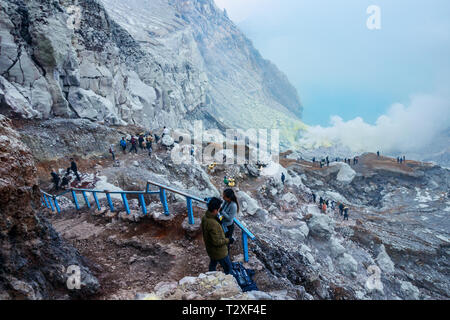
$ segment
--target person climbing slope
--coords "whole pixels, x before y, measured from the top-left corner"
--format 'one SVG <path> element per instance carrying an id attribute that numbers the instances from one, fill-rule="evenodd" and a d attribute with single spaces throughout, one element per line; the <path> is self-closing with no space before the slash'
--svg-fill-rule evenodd
<path id="1" fill-rule="evenodd" d="M 223 267 L 225 274 L 230 274 L 233 266 L 229 257 L 227 245 L 229 244 L 229 239 L 225 237 L 223 229 L 217 217 L 223 201 L 217 198 L 211 198 L 207 205 L 208 209 L 202 218 L 201 223 L 201 228 L 207 253 L 210 259 L 209 268 L 209 272 L 215 271 L 218 263 Z"/>
<path id="2" fill-rule="evenodd" d="M 286 177 L 284 173 L 282 173 L 281 176 L 281 180 L 284 186 L 285 182 Z"/>

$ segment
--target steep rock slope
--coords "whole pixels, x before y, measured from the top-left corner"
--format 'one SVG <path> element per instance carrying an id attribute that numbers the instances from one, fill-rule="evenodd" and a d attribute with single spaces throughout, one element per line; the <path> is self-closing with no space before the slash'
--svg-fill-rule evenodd
<path id="1" fill-rule="evenodd" d="M 113 125 L 137 124 L 152 128 L 166 126 L 188 128 L 195 119 L 204 120 L 209 127 L 271 128 L 275 127 L 302 128 L 300 119 L 302 108 L 296 91 L 281 72 L 272 64 L 264 59 L 222 10 L 218 9 L 212 0 L 187 1 L 183 0 L 127 1 L 105 0 L 72 0 L 46 1 L 0 0 L 0 112 L 8 116 L 18 115 L 32 119 L 45 119 L 54 117 L 84 118 Z"/>
<path id="2" fill-rule="evenodd" d="M 0 111 L 8 115 L 20 115 L 26 118 L 75 117 L 85 118 L 110 124 L 131 124 L 138 123 L 145 126 L 158 127 L 163 124 L 173 126 L 186 126 L 187 122 L 179 123 L 187 113 L 205 104 L 206 100 L 205 90 L 206 80 L 196 66 L 191 64 L 181 56 L 176 59 L 159 55 L 155 56 L 152 52 L 143 49 L 140 44 L 110 18 L 101 4 L 97 0 L 25 1 L 20 0 L 6 1 L 1 0 L 0 5 L 0 48 L 1 52 L 0 65 Z"/>
<path id="3" fill-rule="evenodd" d="M 193 1 L 179 0 L 133 0 L 129 1 L 111 0 L 102 0 L 111 16 L 149 51 L 176 59 L 180 57 L 189 56 L 193 64 L 204 71 L 209 83 L 207 94 L 208 110 L 221 121 L 231 127 L 254 128 L 268 128 L 286 126 L 290 128 L 303 126 L 299 121 L 302 111 L 302 107 L 296 90 L 287 79 L 271 62 L 264 60 L 252 44 L 228 17 L 225 12 L 219 9 L 212 0 L 197 0 Z"/>
<path id="4" fill-rule="evenodd" d="M 83 259 L 74 248 L 66 244 L 54 230 L 50 223 L 43 217 L 37 208 L 39 204 L 39 192 L 34 161 L 28 148 L 20 141 L 20 137 L 11 127 L 8 119 L 0 115 L 0 260 L 0 299 L 34 299 L 65 298 L 69 296 L 88 296 L 97 292 L 99 288 L 98 280 L 92 276 Z M 81 275 L 81 290 L 68 291 L 66 284 L 67 278 L 66 271 L 68 267 L 73 265 L 80 267 Z"/>

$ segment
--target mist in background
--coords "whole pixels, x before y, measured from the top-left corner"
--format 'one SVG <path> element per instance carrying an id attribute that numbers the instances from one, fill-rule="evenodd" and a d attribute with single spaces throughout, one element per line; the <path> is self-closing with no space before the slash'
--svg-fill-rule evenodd
<path id="1" fill-rule="evenodd" d="M 354 150 L 369 150 L 380 149 L 386 152 L 416 151 L 428 148 L 436 141 L 442 141 L 442 135 L 448 136 L 450 125 L 449 105 L 450 71 L 450 0 L 381 0 L 377 1 L 351 0 L 215 0 L 219 7 L 226 8 L 228 14 L 254 43 L 264 57 L 274 62 L 288 77 L 297 89 L 304 106 L 303 121 L 311 126 L 300 142 L 315 145 L 330 142 L 344 144 Z M 381 30 L 370 30 L 366 28 L 367 7 L 375 4 L 381 8 Z"/>

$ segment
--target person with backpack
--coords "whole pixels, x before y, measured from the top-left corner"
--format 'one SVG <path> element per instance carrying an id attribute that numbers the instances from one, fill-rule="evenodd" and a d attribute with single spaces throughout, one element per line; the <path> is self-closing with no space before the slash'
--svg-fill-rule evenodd
<path id="1" fill-rule="evenodd" d="M 124 154 L 126 154 L 127 141 L 126 141 L 125 137 L 122 137 L 122 140 L 120 141 L 120 145 Z"/>
<path id="2" fill-rule="evenodd" d="M 54 169 L 52 169 L 51 173 L 52 179 L 53 185 L 54 183 L 54 188 L 52 188 L 56 191 L 60 190 L 59 189 L 60 176 L 56 173 Z"/>
<path id="3" fill-rule="evenodd" d="M 144 138 L 142 134 L 138 137 L 139 148 L 142 150 L 144 149 L 144 144 L 143 146 L 144 140 Z"/>
<path id="4" fill-rule="evenodd" d="M 131 147 L 129 151 L 130 154 L 133 151 L 135 151 L 136 155 L 138 152 L 136 145 L 137 147 L 137 141 L 135 137 L 133 136 L 131 136 L 130 143 L 131 143 Z"/>
<path id="5" fill-rule="evenodd" d="M 146 144 L 147 150 L 152 149 L 153 145 L 152 147 L 153 142 L 153 138 L 151 134 L 149 134 L 146 138 Z"/>
<path id="6" fill-rule="evenodd" d="M 202 218 L 201 223 L 201 228 L 204 242 L 207 253 L 210 259 L 209 268 L 209 272 L 215 271 L 218 263 L 223 267 L 225 274 L 230 274 L 232 270 L 232 264 L 228 252 L 228 245 L 230 241 L 225 235 L 224 231 L 218 219 L 219 210 L 223 201 L 215 197 L 210 199 L 207 205 L 208 209 Z"/>
<path id="7" fill-rule="evenodd" d="M 313 203 L 316 203 L 316 194 L 314 193 L 312 193 L 312 197 Z"/>
<path id="8" fill-rule="evenodd" d="M 230 245 L 234 243 L 233 235 L 234 231 L 234 219 L 239 211 L 239 204 L 235 194 L 232 189 L 225 189 L 223 195 L 224 203 L 220 210 L 220 214 L 223 218 L 222 220 L 222 224 L 224 228 L 225 233 L 225 237 L 229 239 L 228 252 L 230 249 Z"/>
<path id="9" fill-rule="evenodd" d="M 285 182 L 286 177 L 284 173 L 282 173 L 281 176 L 281 180 L 284 186 Z"/>
<path id="10" fill-rule="evenodd" d="M 344 206 L 341 202 L 338 207 L 339 207 L 339 211 L 341 216 L 343 215 Z"/>
<path id="11" fill-rule="evenodd" d="M 344 209 L 344 215 L 343 213 L 344 218 L 344 222 L 346 219 L 348 222 L 349 218 L 349 209 L 350 208 L 346 207 Z"/>

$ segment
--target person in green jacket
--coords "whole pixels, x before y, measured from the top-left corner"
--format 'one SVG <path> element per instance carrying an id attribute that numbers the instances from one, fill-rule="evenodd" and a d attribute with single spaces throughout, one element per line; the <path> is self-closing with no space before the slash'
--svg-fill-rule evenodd
<path id="1" fill-rule="evenodd" d="M 201 226 L 203 237 L 207 253 L 210 259 L 209 271 L 215 271 L 218 263 L 223 267 L 225 274 L 230 274 L 232 269 L 231 261 L 228 254 L 228 250 L 227 246 L 229 242 L 229 238 L 226 238 L 222 227 L 217 216 L 221 207 L 222 201 L 217 198 L 211 198 L 208 203 L 208 209 L 202 219 Z"/>

